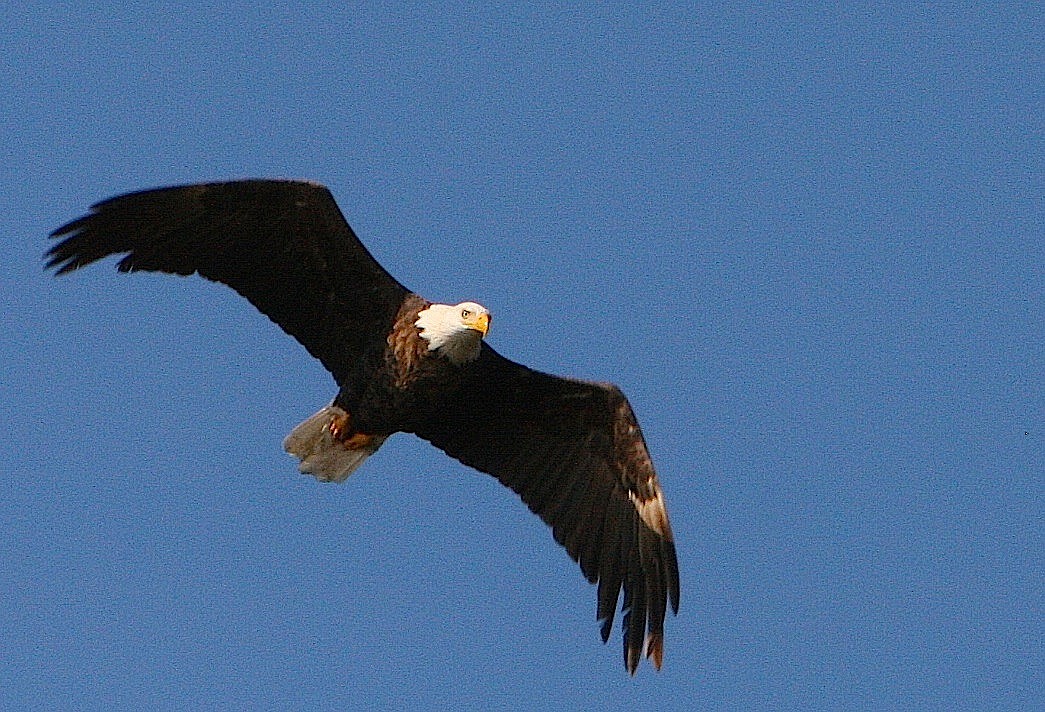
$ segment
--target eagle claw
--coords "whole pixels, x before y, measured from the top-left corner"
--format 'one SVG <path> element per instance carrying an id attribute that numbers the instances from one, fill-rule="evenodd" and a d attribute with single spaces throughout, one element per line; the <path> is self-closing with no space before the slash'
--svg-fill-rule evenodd
<path id="1" fill-rule="evenodd" d="M 350 416 L 347 412 L 334 414 L 328 423 L 327 428 L 332 438 L 343 443 L 348 438 L 351 431 Z"/>
<path id="2" fill-rule="evenodd" d="M 353 450 L 368 448 L 374 440 L 373 436 L 359 432 L 354 432 L 351 423 L 351 417 L 349 413 L 345 412 L 333 415 L 328 423 L 327 428 L 332 438 L 343 445 L 346 449 Z"/>

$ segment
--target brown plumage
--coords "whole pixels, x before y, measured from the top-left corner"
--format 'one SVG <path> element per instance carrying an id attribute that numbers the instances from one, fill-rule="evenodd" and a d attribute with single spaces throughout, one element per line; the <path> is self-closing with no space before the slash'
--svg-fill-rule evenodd
<path id="1" fill-rule="evenodd" d="M 663 656 L 663 625 L 668 605 L 678 613 L 679 581 L 676 553 L 663 496 L 637 420 L 626 398 L 616 386 L 551 376 L 510 361 L 482 341 L 490 315 L 479 304 L 435 305 L 403 287 L 377 263 L 351 230 L 326 187 L 303 181 L 248 180 L 157 189 L 120 196 L 94 205 L 91 213 L 54 231 L 48 266 L 63 274 L 110 255 L 123 255 L 117 266 L 120 271 L 148 270 L 184 275 L 195 273 L 230 286 L 306 347 L 331 372 L 340 389 L 332 404 L 296 427 L 284 445 L 302 460 L 301 468 L 324 480 L 342 481 L 394 432 L 414 433 L 467 465 L 497 477 L 545 521 L 590 582 L 598 584 L 597 613 L 604 642 L 608 638 L 622 589 L 625 667 L 633 674 L 644 651 L 659 670 Z"/>

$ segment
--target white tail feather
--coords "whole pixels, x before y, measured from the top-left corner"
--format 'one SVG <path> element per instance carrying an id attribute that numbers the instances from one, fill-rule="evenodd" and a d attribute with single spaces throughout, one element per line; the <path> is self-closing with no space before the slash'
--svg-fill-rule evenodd
<path id="1" fill-rule="evenodd" d="M 346 415 L 345 411 L 335 406 L 331 405 L 325 407 L 295 427 L 285 439 L 282 445 L 286 451 L 300 459 L 299 472 L 312 475 L 324 482 L 342 482 L 385 442 L 386 437 L 375 437 L 369 446 L 359 449 L 348 449 L 331 435 L 329 425 L 335 417 Z"/>

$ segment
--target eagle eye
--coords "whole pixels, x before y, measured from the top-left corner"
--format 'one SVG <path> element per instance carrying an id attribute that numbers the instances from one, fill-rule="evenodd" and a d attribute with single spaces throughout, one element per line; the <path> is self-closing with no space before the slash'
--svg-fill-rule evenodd
<path id="1" fill-rule="evenodd" d="M 463 318 L 467 318 L 471 316 L 471 311 L 467 309 L 463 309 L 461 312 L 461 317 Z"/>

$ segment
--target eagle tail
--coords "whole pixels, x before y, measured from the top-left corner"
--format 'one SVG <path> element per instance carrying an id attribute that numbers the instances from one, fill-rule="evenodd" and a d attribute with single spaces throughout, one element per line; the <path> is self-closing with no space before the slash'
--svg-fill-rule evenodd
<path id="1" fill-rule="evenodd" d="M 333 405 L 323 408 L 295 427 L 285 439 L 282 445 L 286 451 L 300 459 L 299 472 L 315 476 L 319 481 L 340 483 L 361 466 L 368 457 L 378 450 L 387 438 L 383 436 L 372 436 L 359 446 L 350 447 L 336 438 L 331 431 L 332 423 L 347 416 L 347 412 Z"/>

